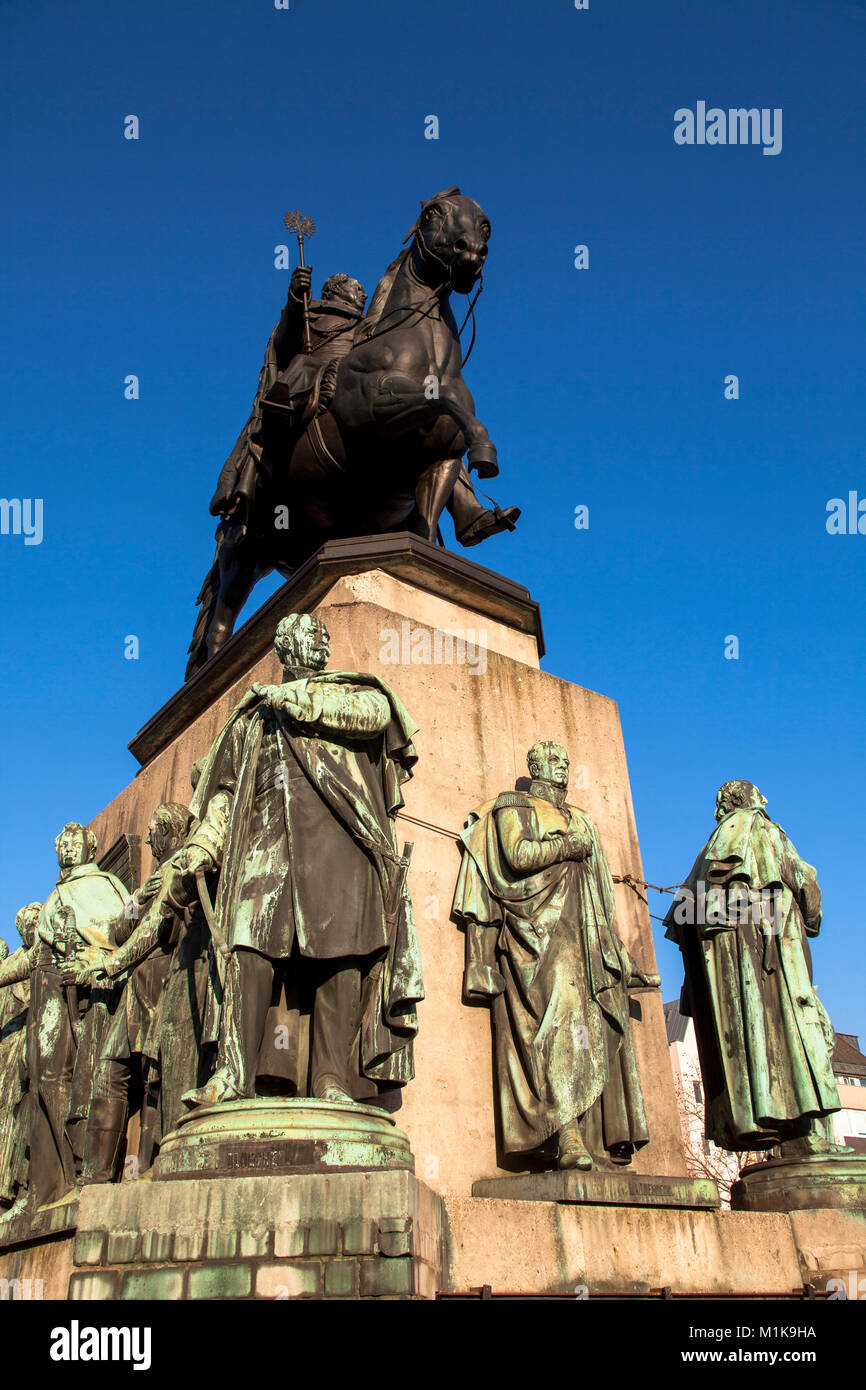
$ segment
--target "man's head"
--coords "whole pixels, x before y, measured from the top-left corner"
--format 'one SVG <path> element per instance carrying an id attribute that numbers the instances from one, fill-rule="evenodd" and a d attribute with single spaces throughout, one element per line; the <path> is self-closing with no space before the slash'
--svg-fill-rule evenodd
<path id="1" fill-rule="evenodd" d="M 334 300 L 344 303 L 358 312 L 363 313 L 367 298 L 365 290 L 359 281 L 344 273 L 338 273 L 329 277 L 324 283 L 322 289 L 322 301 Z"/>
<path id="2" fill-rule="evenodd" d="M 569 779 L 569 759 L 565 748 L 557 742 L 549 740 L 537 743 L 527 753 L 527 763 L 530 774 L 533 779 L 547 782 L 559 788 L 567 788 Z"/>
<path id="3" fill-rule="evenodd" d="M 42 903 L 34 902 L 23 906 L 16 915 L 15 923 L 24 945 L 29 949 L 34 944 L 36 928 L 42 907 Z"/>
<path id="4" fill-rule="evenodd" d="M 742 780 L 731 780 L 721 786 L 716 796 L 715 818 L 717 822 L 732 811 L 742 808 L 763 808 L 767 804 L 766 800 L 755 785 L 750 782 Z"/>
<path id="5" fill-rule="evenodd" d="M 65 825 L 55 840 L 55 847 L 60 868 L 67 869 L 92 861 L 95 856 L 98 843 L 96 835 L 80 823 L 70 822 Z"/>
<path id="6" fill-rule="evenodd" d="M 280 663 L 285 667 L 299 667 L 318 672 L 325 668 L 330 657 L 329 634 L 323 622 L 312 614 L 290 614 L 280 622 L 276 631 L 274 646 Z"/>
<path id="7" fill-rule="evenodd" d="M 188 834 L 193 818 L 188 808 L 178 803 L 166 803 L 157 807 L 150 818 L 146 841 L 156 862 L 159 866 L 182 845 Z"/>

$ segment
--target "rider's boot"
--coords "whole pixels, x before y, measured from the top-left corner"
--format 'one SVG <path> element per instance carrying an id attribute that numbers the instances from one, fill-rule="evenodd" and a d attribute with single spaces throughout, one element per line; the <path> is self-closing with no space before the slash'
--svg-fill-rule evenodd
<path id="1" fill-rule="evenodd" d="M 482 510 L 479 514 L 464 530 L 457 534 L 457 540 L 465 547 L 470 547 L 478 544 L 491 536 L 506 530 L 513 531 L 522 511 L 514 506 L 504 509 L 495 506 L 493 510 Z"/>
<path id="2" fill-rule="evenodd" d="M 466 547 L 473 546 L 493 535 L 505 530 L 513 530 L 520 515 L 520 509 L 516 507 L 501 509 L 494 503 L 492 510 L 484 508 L 475 494 L 469 473 L 462 465 L 447 506 L 453 520 L 457 542 Z"/>

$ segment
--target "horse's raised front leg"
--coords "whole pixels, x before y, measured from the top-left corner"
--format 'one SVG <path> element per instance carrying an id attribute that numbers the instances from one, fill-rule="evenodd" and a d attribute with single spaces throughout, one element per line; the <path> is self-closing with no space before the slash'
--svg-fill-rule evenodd
<path id="1" fill-rule="evenodd" d="M 447 384 L 440 384 L 437 395 L 429 398 L 422 387 L 409 377 L 391 375 L 380 379 L 371 401 L 374 420 L 381 431 L 398 435 L 433 422 L 442 415 L 450 417 L 462 432 L 466 445 L 468 466 L 476 469 L 480 477 L 489 478 L 498 474 L 497 452 L 485 427 Z"/>

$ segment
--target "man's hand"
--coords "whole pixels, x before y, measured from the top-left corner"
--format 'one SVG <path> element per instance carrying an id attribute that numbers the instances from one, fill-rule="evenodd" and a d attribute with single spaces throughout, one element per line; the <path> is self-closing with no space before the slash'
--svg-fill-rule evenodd
<path id="1" fill-rule="evenodd" d="M 193 880 L 199 869 L 212 870 L 216 865 L 213 855 L 205 847 L 197 845 L 182 846 L 172 857 L 170 861 L 170 867 L 183 877 Z"/>
<path id="2" fill-rule="evenodd" d="M 300 721 L 310 720 L 312 712 L 309 698 L 298 682 L 291 681 L 281 685 L 270 685 L 253 683 L 252 692 L 260 696 L 274 710 Z"/>
<path id="3" fill-rule="evenodd" d="M 590 836 L 579 830 L 569 830 L 563 837 L 565 853 L 563 857 L 577 861 L 582 861 L 590 857 L 592 850 L 592 840 Z"/>
<path id="4" fill-rule="evenodd" d="M 312 274 L 312 267 L 308 265 L 303 267 L 299 266 L 292 272 L 289 289 L 291 297 L 297 301 L 301 301 L 311 294 Z"/>
<path id="5" fill-rule="evenodd" d="M 163 885 L 169 906 L 178 907 L 189 905 L 196 896 L 195 875 L 201 869 L 209 871 L 216 867 L 216 862 L 209 849 L 198 845 L 182 846 L 172 857 L 166 870 L 164 870 Z"/>
<path id="6" fill-rule="evenodd" d="M 151 899 L 154 897 L 161 887 L 162 881 L 162 876 L 160 871 L 156 870 L 145 879 L 144 883 L 140 885 L 133 895 L 140 909 Z"/>
<path id="7" fill-rule="evenodd" d="M 98 983 L 103 979 L 107 980 L 106 962 L 110 954 L 96 947 L 86 947 L 63 965 L 60 971 L 61 978 L 64 984 L 85 987 Z"/>

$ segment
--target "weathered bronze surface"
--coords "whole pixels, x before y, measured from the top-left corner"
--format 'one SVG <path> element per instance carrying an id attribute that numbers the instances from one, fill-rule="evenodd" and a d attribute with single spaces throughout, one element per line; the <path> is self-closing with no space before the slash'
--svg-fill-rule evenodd
<path id="1" fill-rule="evenodd" d="M 15 923 L 24 944 L 9 956 L 8 947 L 0 971 L 0 983 L 13 976 L 19 977 L 16 983 L 0 990 L 0 1207 L 8 1209 L 24 1194 L 27 1184 L 27 1083 L 26 1046 L 30 993 L 28 952 L 32 949 L 42 903 L 31 903 L 19 910 Z"/>
<path id="2" fill-rule="evenodd" d="M 154 1166 L 154 1180 L 203 1177 L 245 1177 L 264 1174 L 402 1170 L 415 1171 L 407 1136 L 397 1128 L 392 1117 L 379 1107 L 358 1103 L 261 1097 L 194 1109 L 181 1120 L 175 1132 L 167 1137 Z"/>
<path id="3" fill-rule="evenodd" d="M 709 1179 L 634 1174 L 625 1169 L 595 1169 L 588 1171 L 573 1169 L 518 1174 L 507 1177 L 480 1179 L 473 1183 L 472 1192 L 475 1197 L 513 1201 L 534 1201 L 695 1210 L 716 1210 L 721 1206 L 717 1184 Z"/>
<path id="4" fill-rule="evenodd" d="M 706 1136 L 721 1147 L 739 1152 L 783 1145 L 795 1154 L 837 1151 L 822 1120 L 841 1107 L 832 1067 L 834 1029 L 812 984 L 809 938 L 817 936 L 821 921 L 821 897 L 815 870 L 802 860 L 782 828 L 768 818 L 765 799 L 750 781 L 729 781 L 718 790 L 715 829 L 700 852 L 683 889 L 666 916 L 666 935 L 681 947 L 685 977 L 680 1010 L 694 1019 L 706 1101 Z"/>
<path id="5" fill-rule="evenodd" d="M 320 301 L 311 301 L 311 267 L 302 265 L 293 272 L 286 307 L 269 340 L 252 411 L 221 473 L 210 511 L 220 517 L 215 560 L 198 597 L 200 608 L 189 651 L 187 678 L 225 643 L 254 584 L 273 569 L 287 576 L 328 539 L 409 529 L 435 542 L 442 510 L 449 508 L 459 542 L 469 547 L 504 529 L 513 530 L 520 510 L 484 506 L 475 495 L 468 468 L 487 479 L 498 472 L 496 452 L 462 377 L 463 352 L 449 297 L 480 288 L 491 225 L 479 205 L 453 187 L 425 202 L 406 239 L 409 244 L 388 267 L 365 314 L 366 293 L 360 283 L 342 272 L 326 280 Z"/>
<path id="6" fill-rule="evenodd" d="M 69 963 L 89 948 L 111 952 L 111 925 L 124 911 L 127 895 L 124 885 L 112 875 L 101 871 L 95 863 L 96 839 L 83 825 L 74 822 L 66 825 L 55 841 L 60 869 L 59 881 L 40 911 L 32 947 L 0 966 L 0 985 L 13 985 L 29 979 L 30 995 L 26 1042 L 27 1097 L 26 1112 L 30 1199 L 35 1207 L 59 1200 L 73 1185 L 82 1156 L 94 1067 L 116 1006 L 111 991 L 89 983 L 80 986 L 68 982 Z"/>
<path id="7" fill-rule="evenodd" d="M 285 672 L 282 686 L 254 686 L 238 705 L 209 752 L 191 808 L 201 821 L 173 862 L 177 893 L 203 870 L 221 870 L 210 929 L 223 980 L 221 1004 L 211 992 L 205 1036 L 219 1036 L 219 1068 L 211 1080 L 185 1097 L 190 1105 L 212 1104 L 254 1096 L 259 1075 L 280 1093 L 345 1102 L 369 1098 L 411 1079 L 417 1002 L 423 997 L 415 926 L 405 881 L 408 856 L 398 854 L 392 825 L 416 756 L 411 739 L 416 729 L 394 692 L 375 676 L 325 671 L 329 653 L 327 629 L 311 615 L 294 614 L 280 622 L 274 644 Z"/>
<path id="8" fill-rule="evenodd" d="M 632 961 L 614 929 L 615 887 L 590 816 L 567 803 L 569 759 L 561 744 L 536 743 L 527 759 L 532 780 L 528 791 L 506 791 L 471 814 L 461 838 L 462 860 L 452 915 L 466 930 L 465 997 L 469 1000 L 492 999 L 499 1112 L 504 1153 L 562 1169 L 588 1169 L 598 1162 L 624 1165 L 649 1138 L 631 1034 L 628 988 L 659 985 L 658 977 L 644 974 Z"/>
<path id="9" fill-rule="evenodd" d="M 92 1095 L 81 1175 L 82 1182 L 113 1181 L 117 1176 L 129 1118 L 137 1109 L 142 1111 L 139 1163 L 148 1168 L 155 1139 L 154 1122 L 164 1084 L 169 1091 L 176 1050 L 198 1058 L 194 988 L 184 1002 L 184 1027 L 176 1046 L 164 1060 L 159 1042 L 152 1036 L 170 1006 L 167 997 L 181 938 L 185 936 L 191 915 L 185 905 L 170 898 L 165 889 L 172 856 L 189 834 L 192 816 L 186 807 L 171 803 L 158 807 L 151 817 L 147 837 L 157 868 L 134 895 L 125 917 L 114 924 L 111 936 L 115 951 L 90 953 L 88 960 L 75 962 L 66 973 L 78 985 L 118 981 L 120 994 L 111 1025 L 103 1039 L 92 1077 Z M 193 1080 L 198 1078 L 197 1068 L 192 1071 Z M 181 1107 L 176 1100 L 175 1118 Z"/>
<path id="10" fill-rule="evenodd" d="M 734 1211 L 789 1211 L 830 1209 L 866 1212 L 866 1155 L 841 1150 L 837 1145 L 834 1150 L 776 1157 L 744 1167 L 731 1190 L 731 1206 Z"/>

